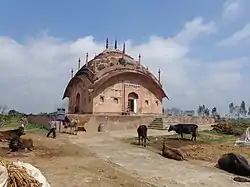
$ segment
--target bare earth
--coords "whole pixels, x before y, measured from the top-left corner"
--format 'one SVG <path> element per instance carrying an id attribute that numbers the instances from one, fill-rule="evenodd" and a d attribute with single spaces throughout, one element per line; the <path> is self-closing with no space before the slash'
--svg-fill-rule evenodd
<path id="1" fill-rule="evenodd" d="M 57 139 L 46 139 L 44 133 L 28 133 L 25 136 L 33 138 L 37 147 L 36 150 L 30 153 L 18 153 L 18 155 L 8 155 L 7 158 L 13 159 L 13 157 L 32 164 L 41 170 L 49 181 L 52 187 L 62 187 L 66 186 L 77 187 L 93 186 L 100 187 L 117 187 L 121 186 L 130 187 L 151 186 L 186 187 L 197 186 L 216 187 L 229 186 L 227 187 L 249 186 L 249 183 L 237 183 L 232 180 L 233 176 L 219 170 L 213 167 L 214 164 L 202 161 L 180 162 L 164 158 L 160 155 L 146 148 L 124 143 L 119 138 L 136 137 L 136 130 L 129 130 L 124 132 L 90 133 L 79 133 L 77 136 L 64 134 L 59 134 Z M 170 133 L 162 131 L 149 130 L 149 136 L 166 135 Z M 0 151 L 1 156 L 6 157 L 6 148 Z M 210 127 L 203 126 L 201 131 Z"/>
<path id="2" fill-rule="evenodd" d="M 71 143 L 68 139 L 74 135 L 59 134 L 57 139 L 46 138 L 45 133 L 32 132 L 27 132 L 27 135 L 23 136 L 26 138 L 33 138 L 35 141 L 36 151 L 25 153 L 24 151 L 19 153 L 6 154 L 8 149 L 6 143 L 1 143 L 0 156 L 13 161 L 18 159 L 24 162 L 30 163 L 41 170 L 51 185 L 53 187 L 120 187 L 118 186 L 127 187 L 143 187 L 152 186 L 139 181 L 132 177 L 119 171 L 112 163 L 106 163 L 97 157 L 92 153 L 83 147 L 80 147 Z"/>

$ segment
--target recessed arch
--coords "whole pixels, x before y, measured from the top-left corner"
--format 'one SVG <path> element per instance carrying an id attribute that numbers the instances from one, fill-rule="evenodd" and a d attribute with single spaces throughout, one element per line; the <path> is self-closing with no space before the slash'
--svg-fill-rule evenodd
<path id="1" fill-rule="evenodd" d="M 76 98 L 75 110 L 74 113 L 80 113 L 80 103 L 81 97 L 80 93 L 77 93 Z"/>
<path id="2" fill-rule="evenodd" d="M 133 113 L 137 113 L 138 111 L 138 101 L 139 97 L 137 93 L 133 92 L 130 92 L 128 95 L 128 111 Z"/>

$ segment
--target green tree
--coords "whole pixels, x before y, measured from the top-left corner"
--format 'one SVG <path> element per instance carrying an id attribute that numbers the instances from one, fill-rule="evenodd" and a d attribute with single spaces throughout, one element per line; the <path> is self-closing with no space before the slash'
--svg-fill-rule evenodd
<path id="1" fill-rule="evenodd" d="M 217 110 L 216 106 L 215 108 L 214 106 L 211 111 L 211 115 L 214 117 L 216 117 L 218 115 Z"/>
<path id="2" fill-rule="evenodd" d="M 232 114 L 233 114 L 234 110 L 234 103 L 232 101 L 229 105 L 229 113 Z"/>
<path id="3" fill-rule="evenodd" d="M 205 108 L 204 113 L 207 117 L 208 116 L 210 115 L 210 112 L 208 108 Z"/>
<path id="4" fill-rule="evenodd" d="M 246 116 L 247 112 L 246 108 L 245 103 L 246 102 L 242 101 L 240 107 L 240 111 L 239 111 L 242 116 Z"/>

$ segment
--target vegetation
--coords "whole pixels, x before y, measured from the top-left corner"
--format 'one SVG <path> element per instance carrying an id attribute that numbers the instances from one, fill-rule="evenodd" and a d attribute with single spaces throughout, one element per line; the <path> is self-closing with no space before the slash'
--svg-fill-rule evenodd
<path id="1" fill-rule="evenodd" d="M 119 60 L 119 64 L 123 65 L 124 66 L 128 65 L 132 65 L 132 63 L 128 61 L 123 58 L 120 58 Z"/>
<path id="2" fill-rule="evenodd" d="M 4 122 L 4 127 L 2 128 L 18 128 L 20 125 L 21 120 L 22 116 L 23 115 L 11 115 L 13 116 L 9 115 L 2 115 L 1 113 L 0 118 L 0 120 L 3 120 Z M 30 123 L 26 125 L 25 129 L 28 130 L 44 130 L 46 129 L 42 126 L 38 124 L 34 124 Z"/>

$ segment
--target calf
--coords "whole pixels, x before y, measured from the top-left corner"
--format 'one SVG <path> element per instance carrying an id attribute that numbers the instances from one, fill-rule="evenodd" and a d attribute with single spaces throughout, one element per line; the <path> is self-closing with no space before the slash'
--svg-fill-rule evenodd
<path id="1" fill-rule="evenodd" d="M 142 136 L 142 139 L 144 147 L 146 147 L 146 140 L 148 140 L 147 133 L 147 126 L 145 125 L 140 125 L 137 129 L 138 136 L 139 140 L 139 146 L 140 144 L 140 140 Z"/>
<path id="2" fill-rule="evenodd" d="M 181 137 L 183 141 L 183 134 L 192 134 L 192 136 L 191 140 L 194 141 L 192 140 L 196 141 L 197 133 L 198 129 L 198 125 L 194 124 L 177 124 L 175 125 L 170 125 L 169 130 L 168 128 L 169 133 L 170 131 L 174 131 L 179 134 L 181 134 Z"/>
<path id="3" fill-rule="evenodd" d="M 179 149 L 171 147 L 167 145 L 166 144 L 163 140 L 162 155 L 163 156 L 167 158 L 172 159 L 179 161 L 188 160 L 186 159 L 185 158 L 185 154 Z"/>
<path id="4" fill-rule="evenodd" d="M 20 139 L 20 144 L 19 145 L 20 149 L 25 149 L 26 151 L 26 149 L 30 151 L 32 151 L 34 149 L 33 140 L 31 139 Z"/>

